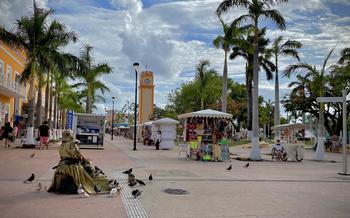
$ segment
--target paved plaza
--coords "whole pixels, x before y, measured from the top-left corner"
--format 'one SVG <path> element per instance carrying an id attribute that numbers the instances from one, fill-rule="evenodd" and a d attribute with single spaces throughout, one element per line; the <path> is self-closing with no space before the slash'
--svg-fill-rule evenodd
<path id="1" fill-rule="evenodd" d="M 114 198 L 109 198 L 105 195 L 96 195 L 84 200 L 76 195 L 59 195 L 35 190 L 36 185 L 40 182 L 48 188 L 53 175 L 52 167 L 58 163 L 59 157 L 58 152 L 59 144 L 51 145 L 49 150 L 4 148 L 0 146 L 0 211 L 1 217 L 126 217 L 153 217 L 157 218 L 170 217 L 196 218 L 201 217 L 215 218 L 220 217 L 350 217 L 350 177 L 343 176 L 336 174 L 342 171 L 342 154 L 326 153 L 326 161 L 321 162 L 313 161 L 314 151 L 305 151 L 305 159 L 301 162 L 272 162 L 267 154 L 271 148 L 262 148 L 263 162 L 251 162 L 248 168 L 243 167 L 247 162 L 232 159 L 232 171 L 225 170 L 230 162 L 200 162 L 187 159 L 183 152 L 179 158 L 177 150 L 159 150 L 139 144 L 137 145 L 138 151 L 132 151 L 132 140 L 121 137 L 115 137 L 113 143 L 108 135 L 104 150 L 95 150 L 81 149 L 82 153 L 105 171 L 110 178 L 117 177 L 123 187 L 122 193 Z M 131 189 L 126 186 L 126 175 L 121 172 L 131 167 L 137 178 L 141 179 L 147 182 L 145 187 L 133 187 L 144 190 L 141 197 L 135 200 L 130 195 Z M 232 157 L 248 157 L 249 149 L 238 146 L 231 148 Z M 165 193 L 164 189 L 184 189 L 190 193 L 183 195 L 176 195 Z M 23 180 L 29 177 L 31 173 L 35 173 L 37 179 L 31 184 L 24 184 Z M 147 181 L 150 173 L 155 177 L 152 182 Z M 29 156 L 35 152 L 34 158 Z"/>

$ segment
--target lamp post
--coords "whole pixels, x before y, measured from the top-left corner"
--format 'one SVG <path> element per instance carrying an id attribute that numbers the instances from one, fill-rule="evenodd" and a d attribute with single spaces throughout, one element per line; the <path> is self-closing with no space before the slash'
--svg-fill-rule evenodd
<path id="1" fill-rule="evenodd" d="M 113 131 L 114 123 L 114 101 L 115 97 L 113 95 L 112 100 L 112 115 L 111 130 L 111 140 L 113 140 L 114 130 Z"/>
<path id="2" fill-rule="evenodd" d="M 136 148 L 136 138 L 137 128 L 136 130 L 137 126 L 137 76 L 139 65 L 139 63 L 134 63 L 133 66 L 135 70 L 135 95 L 134 112 L 134 138 L 133 151 L 134 151 L 138 150 Z"/>

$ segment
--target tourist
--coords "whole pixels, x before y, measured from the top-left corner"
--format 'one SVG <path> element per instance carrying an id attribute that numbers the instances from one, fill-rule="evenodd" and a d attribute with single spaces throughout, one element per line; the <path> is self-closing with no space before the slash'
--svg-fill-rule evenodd
<path id="1" fill-rule="evenodd" d="M 39 146 L 39 150 L 41 150 L 43 143 L 46 147 L 47 150 L 48 148 L 49 135 L 49 131 L 48 122 L 46 121 L 44 121 L 42 125 L 39 128 L 39 141 L 40 139 Z"/>
<path id="2" fill-rule="evenodd" d="M 160 129 L 159 131 L 158 129 L 156 137 L 156 141 L 155 146 L 156 146 L 156 150 L 159 150 L 161 139 L 162 137 Z"/>
<path id="3" fill-rule="evenodd" d="M 3 140 L 4 138 L 5 144 L 5 148 L 11 147 L 10 146 L 9 142 L 12 141 L 14 136 L 13 135 L 13 128 L 11 126 L 10 122 L 6 122 L 4 128 L 3 126 L 2 135 Z"/>

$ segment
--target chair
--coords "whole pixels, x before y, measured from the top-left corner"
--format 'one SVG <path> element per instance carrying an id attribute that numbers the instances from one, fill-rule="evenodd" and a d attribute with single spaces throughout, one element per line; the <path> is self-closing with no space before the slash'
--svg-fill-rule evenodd
<path id="1" fill-rule="evenodd" d="M 188 155 L 188 148 L 187 144 L 179 144 L 179 148 L 178 152 L 179 150 L 178 155 L 178 160 L 180 157 L 181 152 L 185 152 L 186 156 L 187 159 Z"/>

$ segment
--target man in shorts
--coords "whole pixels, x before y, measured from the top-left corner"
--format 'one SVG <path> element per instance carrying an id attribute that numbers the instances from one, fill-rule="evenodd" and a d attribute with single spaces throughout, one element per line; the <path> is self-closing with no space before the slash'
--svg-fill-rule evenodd
<path id="1" fill-rule="evenodd" d="M 45 148 L 48 149 L 49 134 L 49 130 L 48 123 L 47 121 L 44 121 L 42 125 L 39 128 L 39 136 L 40 138 L 39 149 L 41 149 L 43 144 L 47 147 Z"/>

